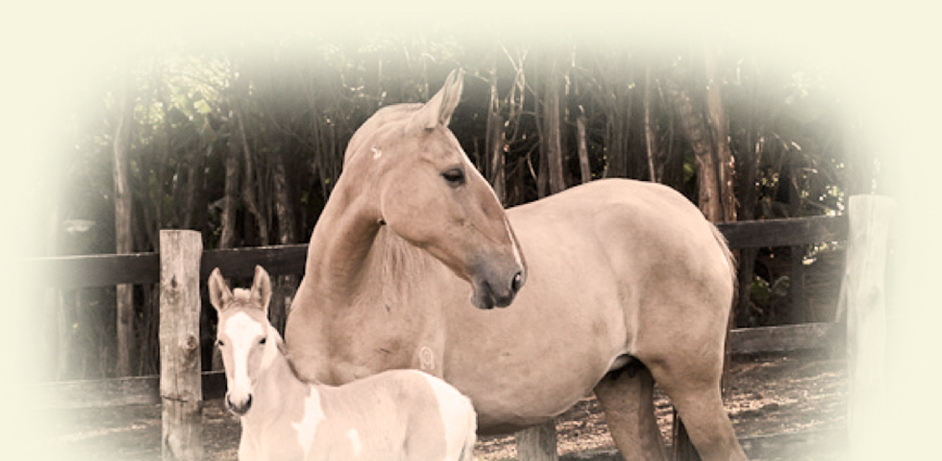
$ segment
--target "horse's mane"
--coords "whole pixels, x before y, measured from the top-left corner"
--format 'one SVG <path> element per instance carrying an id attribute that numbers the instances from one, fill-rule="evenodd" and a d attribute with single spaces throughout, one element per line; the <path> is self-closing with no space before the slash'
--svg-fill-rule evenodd
<path id="1" fill-rule="evenodd" d="M 387 283 L 392 281 L 415 280 L 414 274 L 427 273 L 429 264 L 441 264 L 427 252 L 411 244 L 387 229 L 383 229 L 378 236 L 377 242 L 382 249 L 380 265 L 382 280 L 386 282 L 382 284 L 382 295 L 384 302 L 390 305 L 399 304 L 407 288 L 407 284 L 402 283 Z"/>

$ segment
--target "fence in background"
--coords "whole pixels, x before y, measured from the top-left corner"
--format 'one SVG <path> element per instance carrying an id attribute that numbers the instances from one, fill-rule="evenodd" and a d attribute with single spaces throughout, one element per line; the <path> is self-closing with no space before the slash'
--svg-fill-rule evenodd
<path id="1" fill-rule="evenodd" d="M 219 267 L 228 277 L 252 278 L 255 265 L 263 265 L 272 276 L 302 274 L 307 253 L 307 244 L 203 251 L 199 232 L 164 229 L 161 233 L 161 252 L 120 255 L 98 255 L 32 259 L 22 262 L 22 269 L 38 275 L 33 280 L 46 280 L 49 286 L 63 288 L 160 283 L 161 326 L 160 330 L 161 376 L 49 383 L 44 386 L 47 407 L 80 408 L 162 403 L 164 459 L 202 459 L 201 401 L 223 397 L 226 380 L 221 372 L 200 373 L 199 335 L 200 283 L 205 282 L 212 268 Z M 849 438 L 852 444 L 867 443 L 866 435 L 874 429 L 867 423 L 882 414 L 884 393 L 882 360 L 885 340 L 884 270 L 890 220 L 895 204 L 885 197 L 851 196 L 847 216 L 798 218 L 718 224 L 732 248 L 793 246 L 848 240 L 848 251 L 840 302 L 847 314 L 848 323 L 815 323 L 732 330 L 730 337 L 730 353 L 742 354 L 828 348 L 846 344 L 849 368 Z M 518 432 L 518 452 L 528 454 L 528 461 L 559 460 L 555 447 L 555 428 L 550 424 Z M 612 455 L 600 454 L 600 460 Z"/>

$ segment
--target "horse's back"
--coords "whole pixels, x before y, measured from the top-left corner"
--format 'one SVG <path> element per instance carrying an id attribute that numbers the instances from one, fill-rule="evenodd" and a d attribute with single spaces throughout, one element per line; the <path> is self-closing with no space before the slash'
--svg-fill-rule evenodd
<path id="1" fill-rule="evenodd" d="M 671 272 L 663 275 L 669 279 L 674 276 L 716 279 L 720 285 L 731 285 L 733 271 L 728 250 L 722 237 L 689 200 L 677 191 L 657 183 L 620 179 L 608 179 L 587 183 L 535 202 L 508 210 L 508 216 L 528 257 L 563 251 L 578 254 L 583 265 L 603 266 L 616 273 L 621 281 L 638 282 L 637 276 L 648 277 L 652 268 L 681 268 L 696 274 Z"/>

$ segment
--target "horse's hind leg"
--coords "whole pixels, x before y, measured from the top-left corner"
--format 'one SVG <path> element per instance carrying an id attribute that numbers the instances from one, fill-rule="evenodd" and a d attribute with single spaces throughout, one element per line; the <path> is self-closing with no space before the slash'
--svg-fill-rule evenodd
<path id="1" fill-rule="evenodd" d="M 594 391 L 605 413 L 606 421 L 613 438 L 625 460 L 666 460 L 665 447 L 659 431 L 654 413 L 653 394 L 653 379 L 650 371 L 639 362 L 635 361 L 621 369 L 611 372 L 596 385 Z"/>
<path id="2" fill-rule="evenodd" d="M 743 460 L 747 459 L 737 439 L 731 423 L 726 413 L 722 400 L 718 373 L 716 379 L 700 380 L 691 377 L 696 373 L 672 373 L 663 368 L 655 368 L 653 372 L 661 386 L 669 396 L 683 423 L 691 441 L 703 461 L 730 460 Z"/>

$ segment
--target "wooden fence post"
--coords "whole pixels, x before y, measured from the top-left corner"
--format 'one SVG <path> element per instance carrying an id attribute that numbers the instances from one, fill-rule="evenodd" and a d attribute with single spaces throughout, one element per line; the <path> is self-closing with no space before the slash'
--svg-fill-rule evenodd
<path id="1" fill-rule="evenodd" d="M 555 418 L 548 422 L 519 431 L 515 433 L 515 438 L 518 461 L 558 461 L 557 442 L 557 436 L 555 422 Z"/>
<path id="2" fill-rule="evenodd" d="M 200 232 L 185 230 L 160 230 L 160 325 L 159 330 L 160 352 L 160 391 L 162 407 L 162 460 L 202 460 L 203 456 L 201 409 L 202 404 L 201 367 L 199 344 L 199 324 L 200 304 L 199 275 L 202 244 Z"/>
<path id="3" fill-rule="evenodd" d="M 846 269 L 844 282 L 846 286 L 848 381 L 848 434 L 851 459 L 886 459 L 887 453 L 881 453 L 880 449 L 885 446 L 883 425 L 886 418 L 885 348 L 886 341 L 885 282 L 886 259 L 890 220 L 897 204 L 886 196 L 858 195 L 849 198 L 849 232 Z"/>

